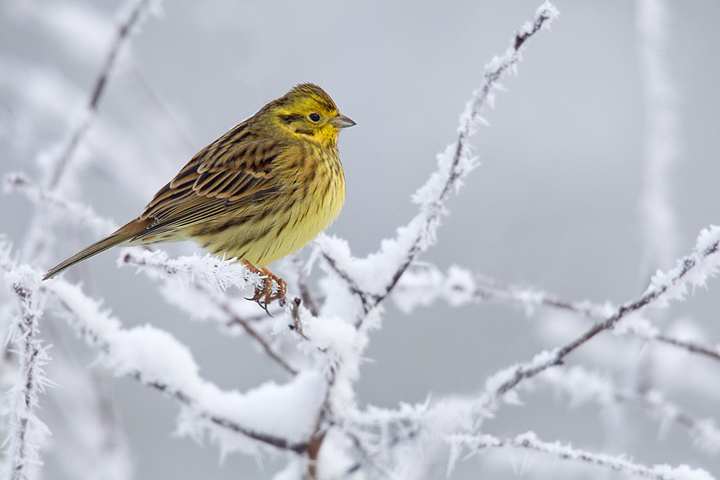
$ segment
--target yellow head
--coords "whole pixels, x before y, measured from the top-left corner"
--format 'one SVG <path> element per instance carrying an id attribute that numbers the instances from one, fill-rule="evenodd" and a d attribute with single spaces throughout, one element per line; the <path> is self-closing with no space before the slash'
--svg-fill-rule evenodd
<path id="1" fill-rule="evenodd" d="M 340 113 L 332 98 L 319 86 L 309 83 L 305 83 L 296 86 L 290 92 L 265 106 L 260 113 L 266 113 L 268 118 L 273 122 L 274 126 L 289 135 L 310 140 L 326 147 L 335 147 L 337 143 L 338 133 L 340 129 L 355 125 L 355 122 Z"/>

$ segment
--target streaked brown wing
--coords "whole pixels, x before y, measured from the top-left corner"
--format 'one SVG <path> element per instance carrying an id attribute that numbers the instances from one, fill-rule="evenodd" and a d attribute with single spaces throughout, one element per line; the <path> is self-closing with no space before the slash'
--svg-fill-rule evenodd
<path id="1" fill-rule="evenodd" d="M 279 189 L 273 168 L 276 160 L 289 147 L 286 142 L 274 139 L 256 140 L 239 144 L 234 144 L 229 148 L 222 148 L 223 137 L 200 152 L 183 168 L 173 180 L 159 191 L 145 209 L 140 219 L 152 218 L 152 222 L 140 237 L 154 235 L 195 224 L 224 213 L 231 203 L 233 208 L 242 207 L 243 202 L 253 202 Z"/>

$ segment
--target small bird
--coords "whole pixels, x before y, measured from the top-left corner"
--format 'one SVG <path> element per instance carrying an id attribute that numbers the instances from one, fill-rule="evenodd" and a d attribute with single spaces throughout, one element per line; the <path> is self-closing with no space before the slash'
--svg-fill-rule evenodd
<path id="1" fill-rule="evenodd" d="M 266 274 L 263 288 L 256 288 L 253 300 L 265 307 L 274 300 L 284 298 L 287 283 L 265 267 L 269 264 L 300 249 L 327 227 L 339 214 L 345 199 L 345 178 L 337 147 L 338 134 L 341 129 L 355 125 L 354 121 L 340 113 L 332 98 L 318 85 L 305 83 L 296 86 L 285 95 L 269 103 L 252 116 L 197 153 L 170 182 L 158 191 L 139 217 L 123 226 L 106 238 L 88 247 L 49 270 L 42 280 L 51 278 L 73 265 L 117 245 L 137 245 L 192 240 L 210 252 L 243 262 L 252 272 Z M 280 288 L 273 295 L 271 280 L 275 280 Z"/>

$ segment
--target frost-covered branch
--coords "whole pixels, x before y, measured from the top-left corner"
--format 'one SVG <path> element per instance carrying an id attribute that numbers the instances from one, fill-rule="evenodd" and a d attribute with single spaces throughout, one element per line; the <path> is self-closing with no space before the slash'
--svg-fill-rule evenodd
<path id="1" fill-rule="evenodd" d="M 267 355 L 291 375 L 297 375 L 298 369 L 294 367 L 277 352 L 271 347 L 268 341 L 258 330 L 254 328 L 249 320 L 243 318 L 233 311 L 229 303 L 225 300 L 218 297 L 199 285 L 195 284 L 192 286 L 206 297 L 210 303 L 214 303 L 219 308 L 228 316 L 228 325 L 239 325 L 245 332 L 248 335 L 256 341 Z"/>
<path id="2" fill-rule="evenodd" d="M 575 302 L 566 301 L 546 292 L 530 287 L 501 284 L 491 279 L 476 275 L 465 269 L 455 266 L 449 268 L 447 274 L 443 274 L 439 269 L 433 266 L 427 266 L 406 272 L 395 288 L 392 298 L 396 305 L 405 313 L 409 313 L 417 307 L 430 305 L 439 299 L 443 299 L 452 306 L 461 306 L 472 302 L 495 301 L 517 305 L 525 309 L 529 316 L 539 307 L 548 307 L 562 310 L 595 319 L 605 319 L 616 309 L 608 302 L 602 305 L 596 304 L 589 301 Z"/>
<path id="3" fill-rule="evenodd" d="M 38 323 L 42 314 L 37 294 L 40 275 L 29 267 L 22 266 L 5 272 L 6 280 L 19 300 L 19 313 L 10 330 L 10 339 L 19 358 L 19 366 L 15 382 L 7 395 L 7 403 L 4 413 L 9 419 L 6 446 L 8 477 L 14 480 L 23 480 L 34 478 L 33 470 L 42 464 L 39 453 L 42 441 L 50 433 L 47 427 L 36 415 L 39 401 L 38 396 L 49 383 L 42 368 L 49 360 L 46 349 L 38 337 L 39 329 Z M 9 253 L 9 249 L 3 248 L 3 255 Z"/>
<path id="4" fill-rule="evenodd" d="M 171 259 L 165 251 L 144 249 L 126 249 L 118 260 L 118 266 L 129 265 L 137 267 L 138 271 L 145 273 L 151 278 L 165 280 L 173 278 L 184 292 L 192 283 L 197 282 L 207 285 L 214 290 L 224 291 L 229 287 L 234 286 L 242 290 L 249 285 L 257 287 L 263 285 L 263 279 L 259 274 L 251 272 L 241 263 L 236 263 L 233 259 L 227 260 L 208 254 L 198 254 Z"/>
<path id="5" fill-rule="evenodd" d="M 709 454 L 717 454 L 720 450 L 720 429 L 716 428 L 714 418 L 701 419 L 685 411 L 679 406 L 665 398 L 661 392 L 655 390 L 646 392 L 639 392 L 618 389 L 610 378 L 594 373 L 588 372 L 583 366 L 577 365 L 568 369 L 562 368 L 547 370 L 536 377 L 538 382 L 544 383 L 556 388 L 569 396 L 571 405 L 576 405 L 586 402 L 593 401 L 601 407 L 607 407 L 617 403 L 622 403 L 642 409 L 654 415 L 659 418 L 661 432 L 665 431 L 673 421 L 687 429 L 690 436 L 698 447 Z"/>
<path id="6" fill-rule="evenodd" d="M 18 192 L 22 193 L 30 200 L 37 205 L 48 206 L 63 213 L 66 218 L 78 225 L 87 225 L 100 235 L 105 235 L 117 229 L 117 224 L 111 220 L 101 217 L 89 206 L 66 199 L 54 191 L 43 189 L 23 173 L 7 173 L 4 178 L 3 189 L 5 193 Z"/>
<path id="7" fill-rule="evenodd" d="M 97 110 L 98 105 L 117 60 L 120 51 L 127 43 L 134 28 L 144 17 L 151 4 L 151 0 L 134 0 L 134 4 L 130 10 L 127 18 L 118 25 L 115 39 L 108 52 L 103 65 L 95 82 L 84 111 L 82 117 L 66 140 L 58 148 L 58 153 L 50 163 L 50 169 L 46 184 L 47 190 L 54 190 L 60 182 L 67 166 L 91 125 L 93 117 Z"/>
<path id="8" fill-rule="evenodd" d="M 628 333 L 648 341 L 655 341 L 683 349 L 691 353 L 701 355 L 715 361 L 720 361 L 720 347 L 709 346 L 696 341 L 680 339 L 667 334 L 661 333 L 659 330 L 643 319 L 638 319 L 635 321 L 624 322 L 616 326 L 614 332 L 623 334 Z"/>
<path id="9" fill-rule="evenodd" d="M 269 382 L 245 394 L 234 391 L 223 391 L 198 375 L 199 368 L 188 349 L 168 333 L 148 325 L 127 330 L 95 301 L 84 295 L 79 288 L 60 279 L 54 279 L 43 286 L 58 300 L 69 323 L 87 343 L 101 350 L 103 363 L 118 376 L 129 376 L 176 399 L 185 407 L 179 427 L 182 433 L 197 436 L 206 427 L 211 429 L 211 433 L 225 451 L 236 449 L 255 450 L 257 445 L 246 440 L 250 439 L 264 445 L 303 453 L 307 447 L 305 439 L 309 438 L 314 426 L 313 419 L 320 406 L 325 389 L 322 375 L 313 371 L 305 371 L 295 376 L 292 382 L 279 386 Z M 247 439 L 227 438 L 226 431 L 242 434 Z"/>
<path id="10" fill-rule="evenodd" d="M 488 434 L 473 436 L 453 436 L 448 439 L 452 446 L 451 458 L 449 467 L 451 468 L 464 449 L 468 450 L 471 454 L 490 449 L 504 448 L 523 449 L 550 455 L 558 459 L 576 461 L 594 465 L 606 467 L 618 472 L 644 478 L 659 480 L 711 480 L 715 478 L 703 469 L 693 469 L 685 465 L 674 467 L 667 465 L 655 465 L 651 467 L 636 463 L 623 456 L 614 456 L 586 451 L 556 442 L 551 443 L 539 440 L 534 432 L 528 432 L 509 439 L 500 439 Z"/>
<path id="11" fill-rule="evenodd" d="M 365 315 L 384 300 L 393 289 L 405 271 L 421 253 L 434 243 L 441 216 L 445 211 L 445 204 L 451 192 L 459 190 L 462 180 L 477 165 L 468 141 L 478 126 L 485 122 L 479 115 L 486 105 L 492 105 L 499 79 L 509 71 L 514 71 L 521 55 L 520 48 L 528 38 L 544 28 L 548 28 L 551 21 L 557 18 L 558 12 L 552 4 L 545 2 L 536 12 L 533 20 L 525 24 L 516 34 L 504 56 L 494 58 L 485 68 L 483 86 L 473 94 L 460 118 L 458 130 L 458 139 L 437 157 L 438 169 L 413 196 L 413 201 L 420 205 L 420 213 L 406 226 L 399 228 L 396 238 L 383 240 L 380 250 L 364 259 L 353 258 L 346 243 L 338 239 L 325 236 L 320 238 L 319 244 L 325 258 L 338 275 L 347 282 L 351 290 L 360 297 Z M 358 327 L 362 324 L 362 316 L 357 322 Z"/>
<path id="12" fill-rule="evenodd" d="M 260 276 L 247 270 L 244 266 L 209 255 L 168 259 L 166 252 L 129 249 L 119 258 L 118 265 L 131 265 L 154 278 L 161 278 L 166 284 L 162 291 L 168 300 L 199 319 L 212 318 L 227 326 L 238 325 L 258 343 L 267 355 L 289 373 L 295 375 L 299 371 L 271 347 L 269 341 L 253 326 L 252 322 L 234 310 L 227 298 L 217 293 L 231 285 L 237 286 L 242 289 L 248 283 L 261 286 L 263 281 Z M 188 296 L 190 291 L 200 297 Z M 220 273 L 227 267 L 227 272 Z M 263 311 L 262 316 L 267 316 Z"/>
<path id="13" fill-rule="evenodd" d="M 443 431 L 450 432 L 473 431 L 480 427 L 479 419 L 492 414 L 498 398 L 512 394 L 512 389 L 525 380 L 530 379 L 554 366 L 562 364 L 566 356 L 604 330 L 610 330 L 622 320 L 651 304 L 663 306 L 668 300 L 682 298 L 687 291 L 688 284 L 695 286 L 704 285 L 708 277 L 716 274 L 720 258 L 718 247 L 720 240 L 720 227 L 710 227 L 699 235 L 695 251 L 677 262 L 678 266 L 666 274 L 660 271 L 654 276 L 648 289 L 640 299 L 618 307 L 613 314 L 599 322 L 574 341 L 562 347 L 539 354 L 532 361 L 505 369 L 486 380 L 485 393 L 470 407 L 465 401 L 456 402 L 450 409 L 445 405 L 415 408 L 392 414 L 374 412 L 354 419 L 352 423 L 363 432 L 369 432 L 367 428 L 379 428 L 380 432 L 370 436 L 370 443 L 379 443 L 387 447 L 390 442 L 404 443 L 411 438 L 415 439 L 430 422 L 430 418 L 448 418 L 448 412 L 453 411 L 461 428 L 453 427 Z M 678 416 L 678 421 L 697 426 L 694 432 L 701 440 L 711 446 L 714 436 L 714 425 L 704 420 L 697 420 L 688 415 Z M 462 427 L 468 408 L 472 412 L 470 416 L 476 420 L 469 422 L 472 427 Z M 660 405 L 656 397 L 655 408 L 669 410 L 669 404 Z M 586 314 L 598 311 L 594 308 L 583 308 Z M 467 285 L 467 279 L 454 283 Z M 401 433 L 408 431 L 416 432 L 408 436 Z M 379 435 L 382 440 L 371 440 Z M 644 402 L 650 402 L 649 396 Z M 361 419 L 366 416 L 368 420 Z"/>
<path id="14" fill-rule="evenodd" d="M 687 292 L 688 282 L 694 286 L 704 286 L 708 277 L 716 275 L 720 261 L 719 249 L 720 241 L 720 227 L 713 226 L 702 231 L 698 238 L 695 251 L 678 261 L 678 266 L 667 273 L 659 271 L 654 275 L 647 290 L 639 299 L 620 306 L 614 314 L 605 320 L 598 322 L 577 338 L 564 346 L 540 353 L 531 361 L 510 367 L 495 374 L 486 381 L 486 391 L 478 403 L 478 413 L 481 417 L 486 414 L 486 408 L 494 404 L 495 400 L 511 390 L 522 381 L 528 379 L 549 368 L 563 363 L 566 356 L 601 332 L 612 329 L 621 319 L 651 304 L 658 306 L 666 306 L 668 301 L 675 299 L 682 299 Z"/>
<path id="15" fill-rule="evenodd" d="M 433 265 L 406 272 L 393 293 L 393 301 L 403 312 L 408 313 L 419 306 L 427 306 L 442 298 L 452 306 L 461 306 L 472 302 L 493 301 L 512 304 L 524 308 L 527 315 L 532 315 L 537 308 L 546 307 L 568 312 L 594 320 L 605 320 L 618 309 L 608 301 L 601 305 L 586 300 L 581 302 L 572 302 L 560 299 L 556 296 L 534 288 L 511 285 L 503 285 L 487 278 L 476 276 L 467 270 L 454 266 L 445 275 Z M 627 318 L 620 324 L 614 325 L 613 332 L 617 334 L 631 334 L 648 341 L 654 341 L 685 349 L 692 353 L 702 355 L 716 361 L 720 361 L 720 349 L 694 341 L 684 340 L 662 333 L 646 319 L 634 316 L 631 320 Z"/>

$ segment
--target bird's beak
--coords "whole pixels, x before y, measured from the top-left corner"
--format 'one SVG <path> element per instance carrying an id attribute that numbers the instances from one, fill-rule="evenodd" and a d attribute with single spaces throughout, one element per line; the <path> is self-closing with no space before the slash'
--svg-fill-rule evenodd
<path id="1" fill-rule="evenodd" d="M 341 114 L 336 115 L 330 122 L 331 124 L 339 129 L 350 127 L 356 125 L 356 122 L 345 116 Z"/>

